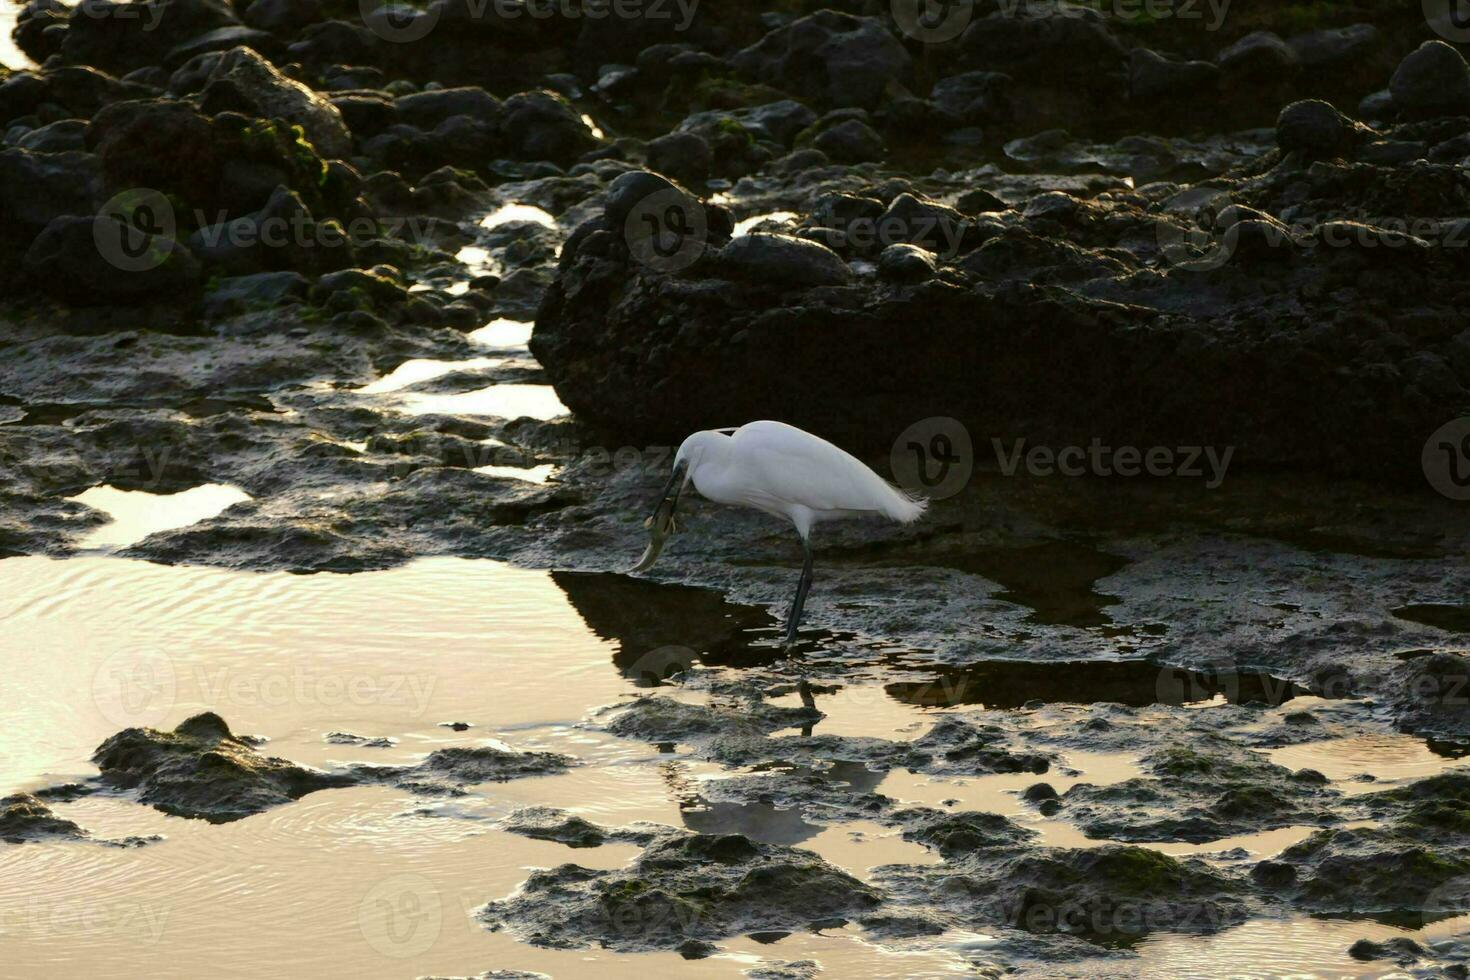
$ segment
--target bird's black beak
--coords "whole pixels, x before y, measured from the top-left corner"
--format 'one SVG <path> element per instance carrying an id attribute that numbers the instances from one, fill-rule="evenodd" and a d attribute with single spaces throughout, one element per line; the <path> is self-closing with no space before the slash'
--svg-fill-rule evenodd
<path id="1" fill-rule="evenodd" d="M 645 522 L 645 526 L 651 530 L 651 540 L 639 562 L 630 571 L 635 573 L 645 571 L 655 563 L 668 536 L 676 530 L 674 517 L 688 470 L 687 460 L 675 465 L 673 473 L 660 496 L 653 513 Z"/>
<path id="2" fill-rule="evenodd" d="M 672 475 L 661 494 L 653 513 L 645 523 L 645 527 L 657 529 L 662 523 L 666 529 L 670 528 L 684 484 L 688 468 L 687 460 L 675 465 Z"/>

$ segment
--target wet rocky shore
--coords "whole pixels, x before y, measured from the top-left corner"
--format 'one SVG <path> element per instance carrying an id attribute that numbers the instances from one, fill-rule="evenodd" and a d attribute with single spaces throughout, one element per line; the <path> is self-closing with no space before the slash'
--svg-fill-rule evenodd
<path id="1" fill-rule="evenodd" d="M 77 498 L 96 487 L 163 495 L 222 485 L 244 496 L 224 511 L 117 546 L 120 558 L 256 572 L 359 573 L 446 555 L 548 569 L 591 631 L 620 644 L 613 665 L 643 696 L 587 708 L 586 731 L 677 751 L 722 773 L 698 790 L 711 813 L 782 812 L 798 830 L 766 840 L 743 824 L 605 826 L 547 805 L 504 818 L 506 832 L 566 846 L 565 864 L 532 873 L 515 894 L 478 896 L 477 923 L 536 947 L 717 955 L 727 941 L 855 925 L 872 944 L 951 943 L 981 973 L 1128 970 L 1143 936 L 1212 936 L 1250 922 L 1300 915 L 1360 916 L 1417 929 L 1470 911 L 1470 742 L 1469 573 L 1459 420 L 1470 406 L 1470 74 L 1454 24 L 1402 3 L 1213 8 L 1142 21 L 1111 5 L 976 3 L 937 21 L 899 3 L 544 5 L 437 0 L 422 8 L 294 1 L 30 2 L 16 7 L 14 45 L 32 62 L 0 76 L 0 557 L 92 555 L 109 515 Z M 472 741 L 395 763 L 319 768 L 268 755 L 221 710 L 162 728 L 128 727 L 96 748 L 96 778 L 0 798 L 0 842 L 168 848 L 168 841 L 93 833 L 53 808 L 97 795 L 221 825 L 351 787 L 389 787 L 421 800 L 453 800 L 484 784 L 576 770 L 575 754 Z M 657 573 L 628 578 L 674 444 L 693 430 L 770 417 L 819 432 L 935 502 L 917 527 L 824 526 L 803 643 L 785 657 L 775 628 L 800 564 L 790 532 L 765 518 L 694 502 Z M 802 847 L 811 826 L 861 824 L 898 836 L 932 859 L 859 874 Z M 1354 944 L 1365 975 L 1463 976 L 1470 947 L 1459 935 Z M 886 774 L 959 780 L 1005 777 L 1021 811 L 990 813 L 877 790 Z M 1301 761 L 1379 739 L 1406 739 L 1443 763 L 1436 772 L 1347 777 Z M 835 705 L 875 690 L 925 722 L 904 736 L 834 728 Z M 1077 753 L 1112 753 L 1128 762 L 1105 781 L 1070 766 Z M 638 847 L 617 871 L 578 864 L 583 848 Z M 771 961 L 751 976 L 814 976 L 818 964 Z"/>

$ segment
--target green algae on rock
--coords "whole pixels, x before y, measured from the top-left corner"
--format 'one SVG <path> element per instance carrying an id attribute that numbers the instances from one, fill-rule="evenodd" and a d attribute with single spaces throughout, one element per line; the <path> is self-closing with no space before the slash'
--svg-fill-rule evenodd
<path id="1" fill-rule="evenodd" d="M 334 775 L 259 753 L 252 745 L 232 734 L 222 717 L 207 711 L 187 719 L 171 732 L 147 728 L 129 728 L 106 740 L 96 751 L 91 760 L 99 767 L 103 784 L 118 789 L 137 791 L 139 800 L 171 815 L 209 820 L 212 824 L 232 821 L 285 804 L 317 790 L 351 784 L 350 777 Z"/>
<path id="2" fill-rule="evenodd" d="M 864 914 L 881 904 L 881 893 L 805 850 L 757 842 L 738 834 L 710 835 L 670 832 L 655 839 L 628 867 L 614 871 L 595 871 L 570 864 L 533 874 L 513 896 L 489 903 L 479 917 L 493 929 L 507 929 L 524 942 L 552 948 L 582 948 L 597 945 L 623 952 L 677 948 L 688 942 L 707 942 L 739 934 L 764 931 L 789 931 Z"/>

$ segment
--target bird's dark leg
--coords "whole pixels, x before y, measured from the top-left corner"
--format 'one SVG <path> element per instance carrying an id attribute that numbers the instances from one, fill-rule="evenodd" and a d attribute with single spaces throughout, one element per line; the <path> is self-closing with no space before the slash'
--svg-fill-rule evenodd
<path id="1" fill-rule="evenodd" d="M 813 580 L 813 554 L 809 541 L 803 536 L 802 542 L 805 558 L 803 569 L 796 594 L 789 614 L 785 644 L 788 649 L 795 644 L 799 624 L 802 616 L 805 600 Z"/>

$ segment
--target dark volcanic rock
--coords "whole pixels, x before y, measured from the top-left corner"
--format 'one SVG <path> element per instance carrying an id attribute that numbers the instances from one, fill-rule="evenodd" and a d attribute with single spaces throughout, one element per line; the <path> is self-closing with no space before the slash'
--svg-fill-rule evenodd
<path id="1" fill-rule="evenodd" d="M 906 80 L 912 68 L 909 54 L 879 18 L 853 16 L 833 10 L 822 10 L 767 35 L 761 42 L 735 55 L 731 61 L 744 76 L 777 87 L 798 96 L 837 106 L 874 107 L 892 83 Z"/>
<path id="2" fill-rule="evenodd" d="M 799 288 L 805 287 L 838 285 L 851 281 L 852 273 L 839 256 L 824 246 L 785 235 L 751 234 L 733 239 L 717 256 L 718 267 L 724 274 L 756 282 L 772 283 Z"/>
<path id="3" fill-rule="evenodd" d="M 353 771 L 357 777 L 378 782 L 387 782 L 413 792 L 434 795 L 461 795 L 465 786 L 564 771 L 575 762 L 568 756 L 547 752 L 523 752 L 499 745 L 449 747 L 434 751 L 422 762 L 412 766 L 357 766 Z"/>
<path id="4" fill-rule="evenodd" d="M 76 151 L 55 153 L 34 151 L 21 148 L 0 149 L 0 208 L 10 221 L 27 226 L 34 234 L 56 218 L 68 215 L 94 215 L 98 203 L 95 199 L 100 183 L 98 158 L 92 154 Z"/>
<path id="5" fill-rule="evenodd" d="M 1457 49 L 1440 40 L 1426 42 L 1402 61 L 1392 76 L 1390 87 L 1394 108 L 1409 117 L 1470 112 L 1470 67 Z"/>
<path id="6" fill-rule="evenodd" d="M 1184 101 L 1192 104 L 1198 99 L 1212 96 L 1219 84 L 1221 73 L 1220 68 L 1211 62 L 1201 61 L 1177 62 L 1168 60 L 1154 51 L 1144 48 L 1135 48 L 1130 55 L 1129 90 L 1134 99 L 1167 99 Z"/>
<path id="7" fill-rule="evenodd" d="M 922 418 L 954 417 L 970 431 L 1057 445 L 1232 445 L 1240 461 L 1421 481 L 1420 447 L 1470 382 L 1470 361 L 1448 351 L 1457 293 L 1438 284 L 1458 281 L 1466 250 L 1430 246 L 1429 236 L 1459 213 L 1462 190 L 1448 164 L 1415 162 L 1402 169 L 1363 167 L 1347 161 L 1366 132 L 1324 103 L 1302 103 L 1281 114 L 1281 140 L 1292 151 L 1263 176 L 1218 179 L 1208 186 L 1083 194 L 1036 193 L 1022 209 L 973 217 L 890 184 L 813 197 L 796 234 L 855 258 L 877 258 L 883 246 L 905 240 L 937 254 L 935 276 L 918 268 L 847 275 L 828 257 L 817 276 L 804 274 L 822 250 L 754 234 L 717 249 L 720 235 L 687 222 L 683 235 L 660 227 L 655 253 L 680 259 L 664 264 L 628 248 L 626 218 L 662 184 L 655 175 L 626 174 L 612 184 L 606 214 L 572 235 L 538 313 L 532 348 L 567 406 L 601 435 L 639 445 L 678 443 L 688 432 L 752 418 L 779 417 L 860 452 L 887 456 L 901 431 Z M 1416 341 L 1386 347 L 1355 325 L 1364 315 L 1391 323 L 1428 304 L 1443 326 L 1386 328 Z M 1381 314 L 1351 303 L 1366 272 L 1384 305 Z M 1406 213 L 1425 234 L 1406 234 L 1364 219 Z M 679 194 L 681 212 L 716 214 Z M 1054 377 L 1055 385 L 1018 385 L 1014 378 Z M 1389 263 L 1397 272 L 1381 279 L 1369 271 Z M 1126 377 L 1122 388 L 1099 381 Z"/>
<path id="8" fill-rule="evenodd" d="M 605 828 L 556 808 L 538 806 L 518 810 L 499 823 L 499 829 L 535 839 L 555 841 L 574 848 L 597 847 L 609 842 L 624 842 L 645 845 L 661 833 L 667 833 L 670 829 L 650 824 L 623 828 Z"/>
<path id="9" fill-rule="evenodd" d="M 91 217 L 76 216 L 55 218 L 35 240 L 26 253 L 23 267 L 40 288 L 78 305 L 124 302 L 146 298 L 189 299 L 199 283 L 201 272 L 199 263 L 185 246 L 168 237 L 149 235 L 106 215 Z"/>
<path id="10" fill-rule="evenodd" d="M 955 851 L 940 866 L 889 866 L 880 870 L 879 879 L 893 893 L 922 896 L 945 915 L 949 925 L 966 928 L 1005 926 L 1039 934 L 1068 934 L 1097 941 L 1114 942 L 1157 932 L 1213 933 L 1241 922 L 1248 914 L 1245 885 L 1197 860 L 1180 861 L 1147 848 L 1110 845 L 1088 849 L 1042 849 L 1000 846 Z"/>
<path id="11" fill-rule="evenodd" d="M 1274 765 L 1261 756 L 1218 738 L 1206 742 L 1154 751 L 1144 758 L 1144 766 L 1153 776 L 1099 786 L 1084 783 L 1069 789 L 1061 798 L 1066 818 L 1080 826 L 1089 837 L 1125 841 L 1183 841 L 1203 842 L 1286 826 L 1337 822 L 1338 794 L 1322 785 L 1321 780 Z"/>
<path id="12" fill-rule="evenodd" d="M 201 97 L 203 104 L 213 110 L 228 109 L 267 119 L 281 118 L 300 126 L 318 153 L 325 158 L 342 158 L 351 152 L 351 137 L 339 111 L 329 102 L 302 84 L 284 76 L 271 64 L 248 47 L 236 47 L 226 52 L 218 62 Z"/>
<path id="13" fill-rule="evenodd" d="M 880 892 L 830 865 L 808 851 L 755 842 L 743 836 L 670 833 L 655 839 L 633 864 L 617 871 L 594 871 L 571 864 L 533 874 L 512 897 L 489 903 L 480 918 L 494 929 L 507 929 L 521 941 L 550 948 L 581 948 L 596 945 L 623 952 L 675 948 L 691 940 L 712 941 L 743 933 L 800 930 L 815 922 L 853 917 L 872 910 L 881 902 Z"/>
<path id="14" fill-rule="evenodd" d="M 1296 905 L 1317 912 L 1352 913 L 1420 913 L 1426 920 L 1470 911 L 1470 854 L 1462 847 L 1444 847 L 1424 842 L 1412 826 L 1392 825 L 1383 828 L 1371 827 L 1321 831 L 1257 867 L 1253 873 L 1258 882 L 1281 893 Z"/>
<path id="15" fill-rule="evenodd" d="M 947 858 L 955 858 L 983 849 L 1015 847 L 1026 843 L 1035 836 L 1035 832 L 1021 827 L 1003 816 L 996 814 L 973 812 L 948 813 L 926 808 L 912 811 L 903 811 L 893 815 L 893 819 L 906 825 L 904 837 L 933 847 Z"/>
<path id="16" fill-rule="evenodd" d="M 1366 132 L 1328 103 L 1318 100 L 1306 100 L 1290 104 L 1282 110 L 1277 120 L 1277 142 L 1283 151 L 1300 153 L 1310 159 L 1339 156 L 1351 151 L 1358 137 Z"/>
<path id="17" fill-rule="evenodd" d="M 350 784 L 353 780 L 300 766 L 286 760 L 262 755 L 251 744 L 233 735 L 221 717 L 207 712 L 190 718 L 170 732 L 132 727 L 104 741 L 91 758 L 101 771 L 100 780 L 109 787 L 137 791 L 139 800 L 169 814 L 221 823 L 236 820 L 289 802 L 317 790 Z"/>
<path id="18" fill-rule="evenodd" d="M 82 840 L 88 837 L 88 833 L 72 821 L 57 817 L 42 801 L 29 794 L 17 794 L 0 799 L 0 841 L 14 844 L 47 840 Z"/>
<path id="19" fill-rule="evenodd" d="M 241 26 L 232 6 L 227 0 L 144 0 L 136 3 L 123 0 L 90 0 L 72 7 L 60 54 L 69 63 L 90 65 L 120 74 L 137 68 L 163 64 L 176 46 L 213 30 Z"/>
<path id="20" fill-rule="evenodd" d="M 0 799 L 0 842 L 19 844 L 31 842 L 72 841 L 96 843 L 114 847 L 139 847 L 162 839 L 156 836 L 105 840 L 94 838 L 91 833 L 70 820 L 59 817 L 41 800 L 34 795 L 21 793 Z M 73 795 L 84 795 L 86 790 L 76 787 L 68 786 L 46 791 L 46 795 L 67 798 Z"/>

